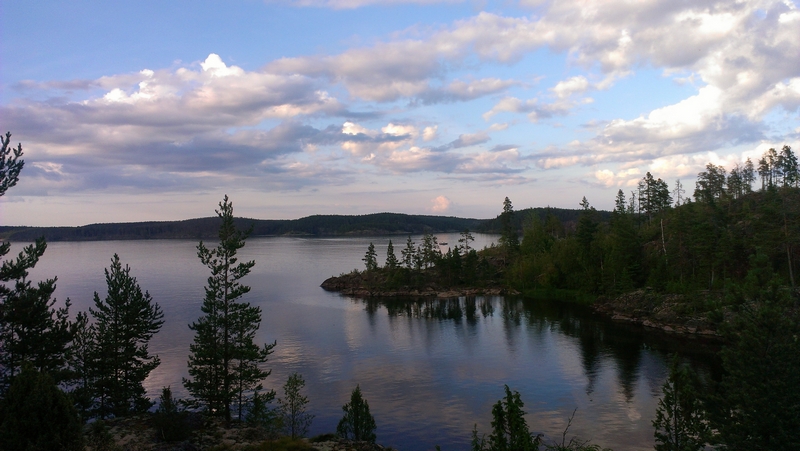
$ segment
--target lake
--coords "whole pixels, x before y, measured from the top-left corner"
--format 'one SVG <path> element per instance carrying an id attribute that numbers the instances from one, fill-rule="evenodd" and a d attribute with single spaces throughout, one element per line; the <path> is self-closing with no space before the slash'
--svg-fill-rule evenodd
<path id="1" fill-rule="evenodd" d="M 241 259 L 257 261 L 252 273 L 242 281 L 253 289 L 244 299 L 263 310 L 258 342 L 278 342 L 267 366 L 273 371 L 263 385 L 280 391 L 289 374 L 299 371 L 305 379 L 310 412 L 316 415 L 310 434 L 333 432 L 353 388 L 359 384 L 377 423 L 378 442 L 404 451 L 429 450 L 440 444 L 443 451 L 468 449 L 473 425 L 489 435 L 492 405 L 504 395 L 503 384 L 521 393 L 531 430 L 544 434 L 548 441 L 559 440 L 569 418 L 575 412 L 567 439 L 574 435 L 617 451 L 653 449 L 653 417 L 668 370 L 668 351 L 687 346 L 680 341 L 634 327 L 615 324 L 581 306 L 559 302 L 497 297 L 418 301 L 366 301 L 323 291 L 318 285 L 328 277 L 363 267 L 362 259 L 369 243 L 374 242 L 382 265 L 389 239 L 393 240 L 398 257 L 406 236 L 332 238 L 252 237 L 240 252 Z M 198 318 L 208 272 L 196 256 L 196 240 L 158 240 L 150 241 L 52 242 L 30 277 L 33 281 L 58 276 L 56 295 L 59 302 L 71 298 L 72 315 L 91 306 L 94 290 L 104 297 L 106 288 L 103 270 L 115 252 L 164 311 L 165 324 L 151 342 L 151 352 L 159 355 L 162 362 L 146 381 L 147 392 L 155 400 L 163 386 L 170 386 L 178 397 L 188 396 L 180 381 L 187 375 L 186 361 L 193 334 L 187 326 Z M 707 351 L 693 342 L 689 358 L 700 371 L 709 371 Z M 492 243 L 494 236 L 476 234 L 476 248 Z M 437 234 L 439 241 L 456 245 L 459 234 Z M 15 244 L 12 254 L 22 246 Z"/>

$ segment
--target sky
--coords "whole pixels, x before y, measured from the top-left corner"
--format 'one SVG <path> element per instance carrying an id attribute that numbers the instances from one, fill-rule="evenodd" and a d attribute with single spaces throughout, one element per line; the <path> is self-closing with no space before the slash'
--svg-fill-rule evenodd
<path id="1" fill-rule="evenodd" d="M 25 165 L 18 184 L 0 198 L 0 224 L 43 226 L 181 219 L 211 216 L 226 193 L 233 202 L 236 216 L 266 219 L 291 219 L 316 214 L 361 214 L 391 212 L 485 218 L 498 215 L 507 196 L 516 209 L 538 207 L 578 208 L 583 196 L 597 209 L 611 209 L 618 189 L 629 194 L 648 171 L 673 186 L 678 179 L 691 196 L 697 174 L 710 162 L 727 168 L 787 144 L 800 151 L 800 2 L 796 0 L 506 0 L 497 2 L 474 0 L 170 0 L 106 1 L 4 0 L 0 7 L 0 130 L 12 132 L 12 144 L 22 143 Z"/>

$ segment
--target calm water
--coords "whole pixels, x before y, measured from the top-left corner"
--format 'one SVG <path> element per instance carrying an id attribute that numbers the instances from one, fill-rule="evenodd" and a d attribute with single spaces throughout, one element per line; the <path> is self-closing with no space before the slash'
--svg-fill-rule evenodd
<path id="1" fill-rule="evenodd" d="M 279 392 L 288 375 L 296 371 L 304 376 L 312 413 L 316 415 L 310 434 L 334 431 L 352 389 L 359 383 L 378 425 L 378 441 L 403 451 L 432 449 L 437 443 L 445 450 L 468 449 L 472 425 L 489 432 L 492 404 L 503 396 L 503 383 L 520 392 L 531 429 L 544 434 L 548 440 L 559 439 L 570 415 L 577 409 L 568 437 L 576 435 L 617 451 L 653 449 L 651 423 L 666 374 L 665 352 L 682 344 L 645 334 L 640 329 L 621 327 L 596 317 L 584 308 L 559 303 L 495 297 L 416 302 L 402 301 L 379 302 L 354 299 L 323 291 L 319 285 L 325 278 L 362 267 L 362 258 L 369 242 L 374 241 L 382 263 L 389 238 L 250 238 L 240 254 L 243 259 L 256 259 L 256 267 L 244 281 L 253 288 L 245 299 L 263 310 L 259 341 L 278 343 L 268 365 L 273 372 L 264 385 Z M 180 379 L 187 376 L 186 361 L 193 334 L 186 326 L 198 317 L 208 270 L 197 260 L 195 240 L 50 243 L 31 280 L 58 276 L 57 299 L 72 299 L 72 313 L 89 308 L 94 290 L 105 296 L 104 270 L 115 252 L 164 310 L 166 323 L 151 343 L 151 349 L 163 361 L 146 382 L 148 393 L 155 399 L 163 386 L 171 386 L 178 396 L 187 396 Z M 438 239 L 456 245 L 458 234 L 440 234 Z M 488 244 L 493 237 L 477 235 L 476 247 Z M 398 254 L 406 237 L 392 237 Z M 702 351 L 694 359 L 703 361 Z"/>

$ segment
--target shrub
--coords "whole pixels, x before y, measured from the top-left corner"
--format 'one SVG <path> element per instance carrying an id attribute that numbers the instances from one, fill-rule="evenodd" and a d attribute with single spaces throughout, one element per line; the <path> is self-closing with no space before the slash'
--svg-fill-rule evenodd
<path id="1" fill-rule="evenodd" d="M 153 420 L 157 433 L 157 440 L 168 442 L 182 441 L 188 439 L 191 434 L 191 428 L 188 419 L 188 413 L 179 407 L 179 401 L 173 397 L 170 387 L 163 387 L 161 395 L 159 399 L 159 405 L 154 415 Z"/>
<path id="2" fill-rule="evenodd" d="M 49 375 L 27 368 L 14 378 L 5 397 L 0 404 L 0 442 L 5 450 L 45 451 L 50 450 L 82 451 L 84 447 L 81 422 L 77 411 L 68 396 L 59 389 Z"/>

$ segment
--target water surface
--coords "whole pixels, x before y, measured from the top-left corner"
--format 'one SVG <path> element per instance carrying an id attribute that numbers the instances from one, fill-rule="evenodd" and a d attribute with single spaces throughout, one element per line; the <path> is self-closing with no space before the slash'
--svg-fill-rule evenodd
<path id="1" fill-rule="evenodd" d="M 273 370 L 264 385 L 279 392 L 290 373 L 299 371 L 305 378 L 310 411 L 315 414 L 311 434 L 333 432 L 352 389 L 359 383 L 378 425 L 378 442 L 404 450 L 428 450 L 439 444 L 443 450 L 468 449 L 472 426 L 489 433 L 492 404 L 502 397 L 504 383 L 521 393 L 531 430 L 543 433 L 547 440 L 559 440 L 570 416 L 576 412 L 568 436 L 576 435 L 617 451 L 653 449 L 652 421 L 666 373 L 665 352 L 683 344 L 599 318 L 583 307 L 561 303 L 498 297 L 419 301 L 398 300 L 384 301 L 355 299 L 324 291 L 318 286 L 325 278 L 361 267 L 368 242 L 374 242 L 382 264 L 389 238 L 393 240 L 398 257 L 406 236 L 357 238 L 251 237 L 240 253 L 242 260 L 255 259 L 256 265 L 244 282 L 253 288 L 245 299 L 263 310 L 258 341 L 278 343 L 267 367 Z M 163 240 L 155 241 L 53 242 L 32 274 L 32 280 L 58 276 L 56 298 L 72 300 L 72 313 L 91 307 L 94 290 L 105 296 L 104 270 L 115 252 L 164 310 L 166 324 L 151 342 L 151 351 L 159 355 L 162 363 L 145 382 L 148 394 L 155 399 L 163 386 L 171 386 L 176 396 L 188 396 L 180 382 L 187 374 L 186 361 L 193 334 L 187 326 L 198 318 L 208 271 L 196 257 L 196 241 Z M 494 237 L 476 234 L 476 247 L 488 245 Z M 439 234 L 439 240 L 456 245 L 458 234 Z M 704 360 L 701 349 L 696 360 Z"/>

